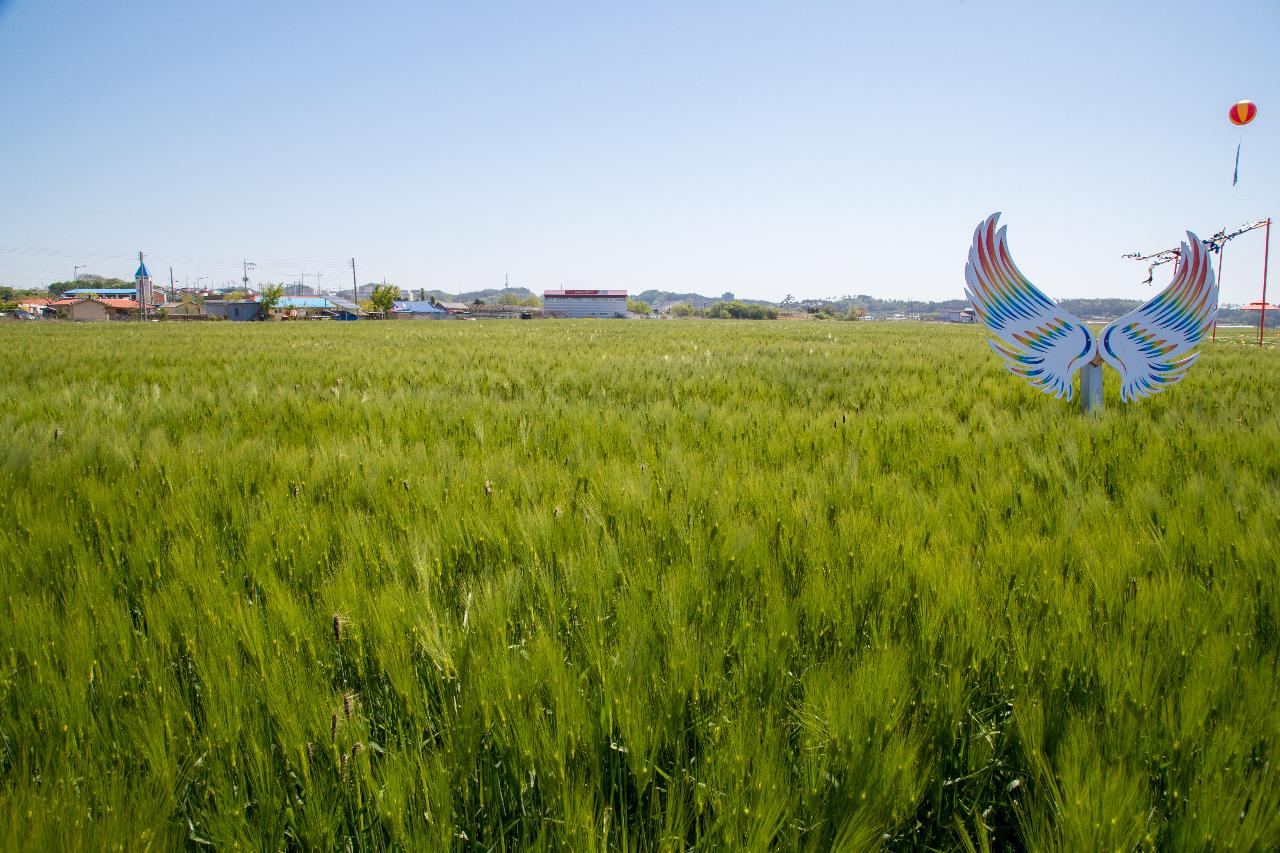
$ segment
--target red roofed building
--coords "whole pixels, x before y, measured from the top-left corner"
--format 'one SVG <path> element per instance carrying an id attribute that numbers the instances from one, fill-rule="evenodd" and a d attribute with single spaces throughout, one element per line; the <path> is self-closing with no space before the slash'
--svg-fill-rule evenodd
<path id="1" fill-rule="evenodd" d="M 137 301 L 128 299 L 98 299 L 84 298 L 53 301 L 49 306 L 58 311 L 60 315 L 77 322 L 87 322 L 107 320 L 122 320 L 138 318 L 140 305 Z"/>

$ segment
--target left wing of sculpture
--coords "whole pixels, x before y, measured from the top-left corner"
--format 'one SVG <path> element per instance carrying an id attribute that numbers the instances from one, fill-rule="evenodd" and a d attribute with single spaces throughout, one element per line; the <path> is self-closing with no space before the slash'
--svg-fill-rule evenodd
<path id="1" fill-rule="evenodd" d="M 1148 397 L 1179 381 L 1198 355 L 1193 349 L 1211 328 L 1218 307 L 1218 289 L 1208 252 L 1195 234 L 1187 232 L 1188 243 L 1181 244 L 1179 267 L 1170 285 L 1153 299 L 1109 324 L 1100 335 L 1101 357 L 1120 372 L 1122 380 L 1121 396 L 1125 403 L 1139 397 Z"/>
<path id="2" fill-rule="evenodd" d="M 1000 340 L 989 340 L 989 344 L 1004 360 L 1009 370 L 1044 392 L 1071 399 L 1073 395 L 1072 377 L 1075 371 L 1095 357 L 1097 344 L 1092 333 L 1083 322 L 1060 307 L 1022 275 L 1009 254 L 1004 226 L 997 228 L 1000 213 L 994 213 L 976 228 L 966 268 L 966 295 L 978 316 Z"/>

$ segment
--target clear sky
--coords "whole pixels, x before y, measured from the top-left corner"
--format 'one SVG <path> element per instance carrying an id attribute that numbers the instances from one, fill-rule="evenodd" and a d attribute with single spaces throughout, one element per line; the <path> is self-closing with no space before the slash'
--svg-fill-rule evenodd
<path id="1" fill-rule="evenodd" d="M 751 2 L 701 3 L 213 3 L 0 1 L 0 283 L 29 286 L 69 277 L 77 263 L 98 274 L 130 277 L 142 248 L 156 277 L 238 279 L 240 258 L 259 262 L 254 282 L 322 272 L 321 286 L 350 285 L 346 259 L 356 256 L 360 278 L 453 292 L 511 285 L 659 289 L 773 299 L 867 293 L 883 297 L 960 298 L 971 230 L 988 212 L 1003 210 L 1013 252 L 1026 275 L 1053 296 L 1150 296 L 1143 268 L 1120 254 L 1172 247 L 1188 227 L 1201 235 L 1280 212 L 1280 3 L 1255 0 L 1233 3 Z M 1227 247 L 1222 301 L 1254 300 L 1260 286 L 1263 246 L 1260 231 Z M 1259 103 L 1259 118 L 1242 132 L 1227 121 L 1228 105 L 1245 97 Z M 1243 137 L 1240 185 L 1230 185 L 1236 142 Z"/>

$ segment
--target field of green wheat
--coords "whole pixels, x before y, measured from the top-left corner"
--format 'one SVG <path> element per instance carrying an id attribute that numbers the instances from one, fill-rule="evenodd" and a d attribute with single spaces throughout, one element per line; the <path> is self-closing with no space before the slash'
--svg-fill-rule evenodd
<path id="1" fill-rule="evenodd" d="M 8 325 L 0 330 L 0 839 L 3 849 L 708 850 L 1259 850 L 1280 846 L 1280 417 L 1280 353 L 1228 338 L 1209 347 L 1181 385 L 1126 408 L 1110 371 L 1106 411 L 1091 420 L 1007 375 L 977 329 L 933 324 L 513 321 L 450 323 Z"/>

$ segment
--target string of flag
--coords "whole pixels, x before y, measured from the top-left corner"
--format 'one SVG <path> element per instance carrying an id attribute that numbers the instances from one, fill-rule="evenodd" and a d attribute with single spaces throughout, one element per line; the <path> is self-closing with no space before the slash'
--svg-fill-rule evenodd
<path id="1" fill-rule="evenodd" d="M 1243 225 L 1229 233 L 1225 228 L 1209 238 L 1200 240 L 1210 253 L 1219 253 L 1227 242 L 1249 232 L 1266 226 L 1269 221 L 1264 219 Z M 1143 262 L 1151 261 L 1148 267 L 1149 276 L 1142 283 L 1150 285 L 1153 281 L 1155 267 L 1175 261 L 1180 257 L 1180 249 L 1172 248 L 1145 255 L 1140 252 L 1133 252 L 1120 257 Z"/>

